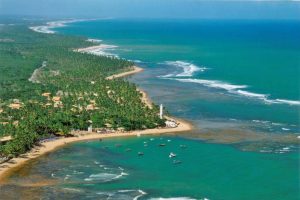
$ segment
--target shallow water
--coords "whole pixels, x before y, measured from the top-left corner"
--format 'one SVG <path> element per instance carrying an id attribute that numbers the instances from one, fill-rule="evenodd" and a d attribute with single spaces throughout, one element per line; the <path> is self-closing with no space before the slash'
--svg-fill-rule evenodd
<path id="1" fill-rule="evenodd" d="M 175 136 L 154 137 L 148 136 L 138 138 L 118 139 L 107 139 L 103 141 L 85 142 L 70 145 L 46 156 L 28 165 L 10 179 L 10 184 L 2 187 L 1 195 L 12 198 L 16 196 L 15 190 L 18 189 L 18 196 L 23 193 L 37 198 L 42 197 L 46 199 L 61 198 L 94 199 L 141 199 L 183 197 L 194 199 L 253 199 L 257 198 L 264 199 L 297 199 L 299 194 L 299 178 L 298 163 L 299 157 L 298 153 L 280 154 L 265 154 L 253 152 L 243 152 L 231 146 L 219 144 L 210 144 L 184 138 Z M 176 156 L 170 159 L 169 155 L 172 151 Z M 139 156 L 137 152 L 143 152 L 144 156 Z M 45 180 L 50 180 L 48 187 Z M 40 182 L 43 187 L 37 187 Z M 178 164 L 173 163 L 177 161 L 182 161 Z M 158 145 L 167 144 L 163 147 Z"/>

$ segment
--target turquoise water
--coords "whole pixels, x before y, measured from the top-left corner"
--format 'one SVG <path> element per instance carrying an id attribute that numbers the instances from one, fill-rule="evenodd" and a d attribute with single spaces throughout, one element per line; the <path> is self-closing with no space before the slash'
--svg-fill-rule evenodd
<path id="1" fill-rule="evenodd" d="M 84 36 L 88 38 L 101 39 L 103 44 L 114 45 L 107 49 L 102 49 L 98 54 L 113 55 L 132 60 L 144 68 L 144 72 L 128 78 L 145 90 L 156 103 L 163 103 L 172 115 L 190 120 L 197 128 L 192 132 L 187 134 L 133 138 L 108 139 L 102 141 L 84 142 L 73 144 L 41 158 L 24 167 L 10 179 L 10 183 L 0 188 L 1 197 L 5 199 L 25 197 L 51 199 L 172 199 L 216 199 L 240 200 L 255 199 L 290 200 L 299 199 L 300 194 L 299 151 L 299 140 L 296 136 L 300 135 L 299 116 L 299 94 L 300 90 L 299 79 L 300 57 L 300 21 L 218 21 L 164 20 L 145 21 L 133 20 L 100 20 L 74 23 L 56 30 L 60 33 Z M 50 183 L 36 188 L 29 183 Z M 169 159 L 171 151 L 178 156 Z M 143 152 L 144 156 L 138 156 L 138 152 Z M 161 148 L 159 144 L 167 144 Z"/>
<path id="2" fill-rule="evenodd" d="M 299 173 L 298 169 L 299 155 L 294 153 L 280 155 L 276 154 L 265 154 L 253 152 L 242 152 L 228 145 L 204 143 L 196 140 L 185 139 L 175 136 L 166 136 L 162 137 L 150 137 L 111 139 L 93 142 L 72 144 L 36 161 L 23 170 L 23 176 L 17 175 L 11 178 L 12 183 L 17 184 L 18 195 L 23 196 L 30 188 L 22 186 L 31 181 L 35 182 L 41 180 L 49 179 L 58 181 L 57 185 L 31 189 L 31 199 L 41 196 L 46 199 L 120 199 L 124 200 L 129 199 L 175 198 L 182 199 L 226 199 L 235 200 L 270 199 L 274 200 L 291 199 L 299 199 Z M 5 186 L 2 197 L 9 195 L 11 186 Z M 175 153 L 177 157 L 169 158 L 171 152 Z M 174 164 L 174 160 L 181 161 L 181 164 Z M 144 156 L 138 156 L 138 152 L 143 152 Z M 24 183 L 24 170 L 27 175 Z M 164 148 L 158 145 L 165 143 Z M 180 147 L 185 144 L 185 148 Z"/>
<path id="3" fill-rule="evenodd" d="M 132 80 L 149 92 L 151 97 L 158 103 L 165 103 L 169 112 L 196 120 L 224 121 L 232 123 L 232 120 L 236 120 L 249 127 L 265 131 L 281 133 L 299 133 L 300 129 L 299 124 L 300 92 L 299 74 L 300 64 L 300 21 L 232 21 L 160 20 L 149 21 L 127 20 L 101 20 L 95 21 L 75 23 L 65 27 L 56 29 L 65 34 L 81 35 L 91 38 L 102 39 L 102 43 L 118 46 L 107 51 L 120 57 L 133 60 L 146 69 L 145 73 L 134 77 Z M 167 85 L 169 90 L 175 90 L 176 100 L 172 103 L 164 99 L 170 99 L 167 92 L 161 92 L 157 96 L 149 89 L 154 85 L 160 89 Z M 177 112 L 178 106 L 189 104 L 183 108 L 185 112 Z M 184 90 L 191 90 L 188 94 Z"/>

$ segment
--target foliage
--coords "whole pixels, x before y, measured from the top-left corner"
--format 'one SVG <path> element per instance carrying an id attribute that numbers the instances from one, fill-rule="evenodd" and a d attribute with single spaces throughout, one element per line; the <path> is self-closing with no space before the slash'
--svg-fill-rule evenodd
<path id="1" fill-rule="evenodd" d="M 14 139 L 6 144 L 0 147 L 0 156 L 16 156 L 27 151 L 35 145 L 40 139 L 54 136 L 69 135 L 71 130 L 86 130 L 92 120 L 94 127 L 102 128 L 109 127 L 115 129 L 122 128 L 126 130 L 134 130 L 159 127 L 164 125 L 164 120 L 159 119 L 157 105 L 151 109 L 141 101 L 141 95 L 134 84 L 122 79 L 114 80 L 107 80 L 106 76 L 130 70 L 134 63 L 121 59 L 80 53 L 73 50 L 80 47 L 92 46 L 91 43 L 80 37 L 71 37 L 62 35 L 37 33 L 30 30 L 24 25 L 17 26 L 5 26 L 1 29 L 0 36 L 6 42 L 0 41 L 0 110 L 0 122 L 7 125 L 0 125 L 0 135 L 12 135 Z M 8 105 L 14 102 L 20 104 L 21 109 L 11 109 Z M 34 81 L 30 83 L 29 78 L 36 69 L 38 69 L 34 77 Z M 58 97 L 58 101 L 53 99 Z"/>

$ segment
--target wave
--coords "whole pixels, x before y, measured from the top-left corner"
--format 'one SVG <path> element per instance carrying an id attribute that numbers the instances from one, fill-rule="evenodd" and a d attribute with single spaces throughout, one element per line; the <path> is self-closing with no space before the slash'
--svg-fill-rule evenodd
<path id="1" fill-rule="evenodd" d="M 268 94 L 263 94 L 250 92 L 248 91 L 242 90 L 240 89 L 244 89 L 249 87 L 246 85 L 236 85 L 216 80 L 193 79 L 188 79 L 170 78 L 166 77 L 166 79 L 174 80 L 182 82 L 193 83 L 197 83 L 208 87 L 220 89 L 223 89 L 229 92 L 229 93 L 236 94 L 238 95 L 263 101 L 264 103 L 271 104 L 279 104 L 296 105 L 300 105 L 300 101 L 295 100 L 275 99 L 270 99 Z"/>
<path id="2" fill-rule="evenodd" d="M 244 85 L 235 85 L 224 82 L 213 80 L 195 79 L 172 79 L 182 82 L 198 83 L 208 87 L 216 88 L 220 89 L 224 89 L 229 91 L 237 89 L 245 88 L 248 86 Z"/>
<path id="3" fill-rule="evenodd" d="M 147 193 L 142 190 L 138 189 L 139 190 L 120 190 L 113 192 L 97 192 L 97 196 L 98 195 L 108 198 L 106 199 L 123 199 L 137 200 L 141 197 L 147 194 Z"/>
<path id="4" fill-rule="evenodd" d="M 300 105 L 300 101 L 290 100 L 280 99 L 276 99 L 274 100 L 270 100 L 275 103 L 279 103 L 293 105 Z"/>
<path id="5" fill-rule="evenodd" d="M 181 68 L 183 69 L 183 72 L 175 74 L 174 73 L 161 76 L 159 77 L 192 77 L 195 72 L 199 71 L 203 72 L 209 68 L 203 67 L 199 67 L 191 63 L 186 62 L 182 61 L 167 61 L 162 64 L 165 64 Z"/>
<path id="6" fill-rule="evenodd" d="M 118 55 L 110 52 L 108 51 L 112 51 L 114 50 L 119 46 L 114 45 L 100 44 L 100 45 L 88 47 L 87 48 L 83 48 L 75 50 L 75 51 L 83 53 L 86 53 L 98 56 L 117 57 L 116 58 L 120 57 Z"/>
<path id="7" fill-rule="evenodd" d="M 129 174 L 122 172 L 119 174 L 105 173 L 93 174 L 89 176 L 90 177 L 83 179 L 86 181 L 94 181 L 107 182 L 118 179 L 124 176 L 126 176 Z"/>
<path id="8" fill-rule="evenodd" d="M 129 60 L 127 61 L 131 61 L 135 63 L 143 63 L 143 61 L 139 60 Z"/>
<path id="9" fill-rule="evenodd" d="M 103 41 L 99 39 L 90 38 L 86 40 L 86 41 L 94 43 L 100 43 Z"/>
<path id="10" fill-rule="evenodd" d="M 141 197 L 147 194 L 147 193 L 142 190 L 138 189 L 140 190 L 118 190 L 118 193 L 123 193 L 134 192 L 138 192 L 139 194 L 133 198 L 133 200 L 137 200 Z"/>
<path id="11" fill-rule="evenodd" d="M 64 20 L 48 22 L 47 21 L 46 25 L 36 26 L 28 27 L 32 30 L 37 32 L 49 34 L 53 34 L 57 32 L 52 30 L 52 29 L 66 26 L 66 24 L 85 21 L 96 20 L 94 19 L 71 19 L 69 20 Z"/>
<path id="12" fill-rule="evenodd" d="M 296 105 L 300 105 L 300 101 L 291 100 L 279 99 L 269 99 L 268 96 L 270 95 L 265 94 L 261 94 L 249 92 L 241 90 L 237 90 L 236 92 L 241 95 L 253 98 L 256 98 L 262 100 L 266 103 L 271 104 L 281 104 Z"/>
<path id="13" fill-rule="evenodd" d="M 148 200 L 196 200 L 196 199 L 188 197 L 173 197 L 167 198 L 160 197 L 156 198 L 151 198 Z M 204 200 L 208 200 L 210 199 L 204 198 L 202 199 Z"/>
<path id="14" fill-rule="evenodd" d="M 269 95 L 263 94 L 254 93 L 250 92 L 241 90 L 237 90 L 236 92 L 241 95 L 249 97 L 253 97 L 263 99 L 267 99 L 267 96 Z"/>

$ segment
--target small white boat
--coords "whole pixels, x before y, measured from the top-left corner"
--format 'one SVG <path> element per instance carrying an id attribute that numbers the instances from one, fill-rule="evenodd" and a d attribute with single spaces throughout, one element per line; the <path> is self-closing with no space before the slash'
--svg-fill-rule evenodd
<path id="1" fill-rule="evenodd" d="M 138 156 L 143 156 L 145 154 L 142 152 L 138 152 Z"/>
<path id="2" fill-rule="evenodd" d="M 177 155 L 171 152 L 169 155 L 169 158 L 172 158 L 177 156 Z"/>

